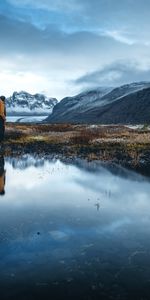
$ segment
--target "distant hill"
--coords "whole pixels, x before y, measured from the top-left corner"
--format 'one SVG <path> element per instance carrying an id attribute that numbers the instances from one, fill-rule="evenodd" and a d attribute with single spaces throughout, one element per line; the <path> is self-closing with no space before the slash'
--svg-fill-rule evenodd
<path id="1" fill-rule="evenodd" d="M 150 82 L 138 82 L 136 83 L 129 84 L 114 88 L 101 88 L 82 93 L 78 95 L 73 97 L 69 97 L 65 98 L 61 101 L 55 106 L 51 115 L 47 118 L 47 122 L 52 123 L 63 123 L 67 122 L 78 123 L 88 123 L 111 124 L 144 123 L 150 123 Z"/>
<path id="2" fill-rule="evenodd" d="M 14 92 L 12 96 L 8 98 L 7 99 L 6 101 L 7 115 L 11 115 L 15 116 L 19 115 L 33 115 L 31 116 L 39 115 L 43 115 L 47 116 L 47 115 L 51 114 L 54 107 L 58 102 L 57 99 L 53 98 L 49 98 L 42 94 L 38 94 L 32 95 L 24 91 L 20 91 L 22 92 Z"/>

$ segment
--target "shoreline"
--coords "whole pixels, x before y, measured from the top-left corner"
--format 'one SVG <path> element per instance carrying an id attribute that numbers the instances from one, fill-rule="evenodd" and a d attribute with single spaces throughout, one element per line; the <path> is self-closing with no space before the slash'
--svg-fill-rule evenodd
<path id="1" fill-rule="evenodd" d="M 134 129 L 121 125 L 116 126 L 110 125 L 111 126 L 93 125 L 92 126 L 86 125 L 56 124 L 53 125 L 49 124 L 23 124 L 7 123 L 6 128 L 5 140 L 0 147 L 0 154 L 6 156 L 20 156 L 24 154 L 36 154 L 42 156 L 48 155 L 63 156 L 73 159 L 77 157 L 82 159 L 86 159 L 90 161 L 98 160 L 104 162 L 108 162 L 118 164 L 124 167 L 130 168 L 137 171 L 144 169 L 147 174 L 150 175 L 150 133 L 149 129 Z"/>

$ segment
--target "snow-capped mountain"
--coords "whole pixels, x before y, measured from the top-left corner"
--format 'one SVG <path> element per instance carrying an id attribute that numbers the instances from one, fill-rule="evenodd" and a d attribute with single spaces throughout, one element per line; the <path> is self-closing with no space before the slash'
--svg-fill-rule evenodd
<path id="1" fill-rule="evenodd" d="M 14 92 L 12 96 L 8 98 L 7 97 L 6 103 L 7 115 L 24 115 L 22 116 L 29 115 L 33 115 L 31 116 L 38 115 L 47 115 L 51 114 L 54 107 L 58 102 L 57 99 L 53 98 L 49 98 L 42 94 L 38 94 L 32 95 L 24 91 L 20 91 L 22 92 Z"/>
<path id="2" fill-rule="evenodd" d="M 48 118 L 47 121 L 51 123 L 63 123 L 67 122 L 78 123 L 101 123 L 105 124 L 112 123 L 131 123 L 150 122 L 150 82 L 136 82 L 138 83 L 133 83 L 114 88 L 102 89 L 97 89 L 83 93 L 73 97 L 68 97 L 63 99 L 54 107 L 53 112 Z"/>

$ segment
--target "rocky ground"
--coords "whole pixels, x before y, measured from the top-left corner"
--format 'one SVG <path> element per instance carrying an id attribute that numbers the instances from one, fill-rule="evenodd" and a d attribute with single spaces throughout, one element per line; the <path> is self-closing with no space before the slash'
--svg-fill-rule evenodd
<path id="1" fill-rule="evenodd" d="M 42 124 L 38 125 L 28 124 L 21 124 L 7 123 L 6 128 L 5 140 L 1 145 L 1 151 L 5 156 L 16 155 L 21 155 L 25 153 L 36 153 L 40 155 L 48 155 L 55 154 L 73 158 L 78 157 L 85 158 L 89 160 L 100 160 L 113 162 L 139 170 L 144 168 L 144 172 L 150 173 L 150 129 L 146 126 L 115 126 L 111 125 L 107 126 L 97 125 L 76 125 L 66 124 L 48 125 Z"/>

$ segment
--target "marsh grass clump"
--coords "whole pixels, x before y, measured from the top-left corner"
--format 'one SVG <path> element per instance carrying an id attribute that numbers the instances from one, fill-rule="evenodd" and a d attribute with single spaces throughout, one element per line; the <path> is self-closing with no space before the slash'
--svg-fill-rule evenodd
<path id="1" fill-rule="evenodd" d="M 73 126 L 70 124 L 41 124 L 37 125 L 34 125 L 33 128 L 34 132 L 46 133 L 55 132 L 63 132 L 72 131 Z"/>
<path id="2" fill-rule="evenodd" d="M 10 130 L 11 129 L 7 130 L 6 129 L 5 138 L 6 142 L 8 140 L 18 140 L 24 137 L 26 137 L 26 133 L 20 130 L 15 130 L 17 129 L 13 130 L 14 129 Z"/>
<path id="3" fill-rule="evenodd" d="M 144 124 L 142 128 L 141 129 L 142 133 L 144 131 L 148 131 L 149 129 L 149 124 Z"/>
<path id="4" fill-rule="evenodd" d="M 102 129 L 98 128 L 95 129 L 91 128 L 80 128 L 75 135 L 74 135 L 70 138 L 70 142 L 73 144 L 88 144 L 92 142 L 93 140 L 102 138 L 106 137 L 106 135 L 107 133 L 101 128 Z"/>

